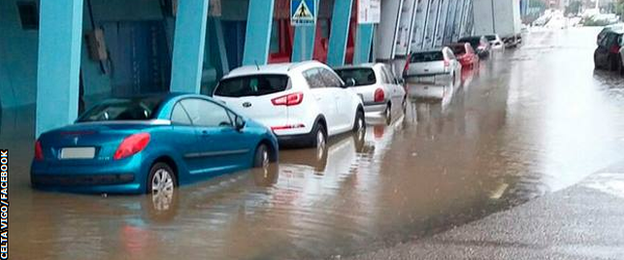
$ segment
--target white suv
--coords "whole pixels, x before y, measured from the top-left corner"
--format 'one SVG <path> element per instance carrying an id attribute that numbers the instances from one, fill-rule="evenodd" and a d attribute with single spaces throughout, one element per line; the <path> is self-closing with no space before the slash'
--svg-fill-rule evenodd
<path id="1" fill-rule="evenodd" d="M 276 135 L 282 144 L 291 144 L 324 148 L 328 137 L 353 130 L 358 131 L 366 126 L 362 101 L 357 94 L 347 87 L 337 74 L 327 66 L 314 60 L 300 63 L 275 64 L 259 66 L 247 66 L 235 69 L 222 79 L 214 90 L 213 98 L 224 102 L 230 107 L 242 114 L 269 127 Z"/>

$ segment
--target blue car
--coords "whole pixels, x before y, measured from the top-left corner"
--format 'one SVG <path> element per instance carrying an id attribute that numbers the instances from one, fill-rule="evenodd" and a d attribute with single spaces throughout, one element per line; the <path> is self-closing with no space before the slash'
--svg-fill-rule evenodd
<path id="1" fill-rule="evenodd" d="M 114 193 L 131 194 L 150 193 L 155 195 L 172 192 L 177 186 L 193 183 L 213 176 L 255 167 L 269 168 L 269 163 L 278 160 L 278 145 L 276 137 L 270 130 L 258 123 L 237 114 L 225 106 L 206 96 L 185 94 L 168 94 L 164 95 L 109 100 L 95 106 L 83 114 L 74 124 L 42 134 L 35 144 L 35 154 L 31 168 L 31 182 L 33 187 L 39 189 L 87 193 Z"/>

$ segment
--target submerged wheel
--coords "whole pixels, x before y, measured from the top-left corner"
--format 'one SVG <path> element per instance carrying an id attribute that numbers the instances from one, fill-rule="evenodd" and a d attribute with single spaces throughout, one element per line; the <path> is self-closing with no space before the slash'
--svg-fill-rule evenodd
<path id="1" fill-rule="evenodd" d="M 266 169 L 269 167 L 270 161 L 269 153 L 268 148 L 265 144 L 260 144 L 257 148 L 255 153 L 253 166 L 256 168 L 262 168 Z"/>
<path id="2" fill-rule="evenodd" d="M 355 132 L 356 133 L 362 130 L 366 127 L 365 122 L 365 118 L 364 113 L 360 110 L 359 109 L 356 113 L 355 122 L 354 121 L 353 132 Z"/>
<path id="3" fill-rule="evenodd" d="M 392 119 L 392 107 L 390 103 L 388 103 L 385 111 L 384 112 L 384 116 L 386 119 L 386 123 L 389 124 L 391 123 Z"/>
<path id="4" fill-rule="evenodd" d="M 319 159 L 324 158 L 327 147 L 327 133 L 323 125 L 321 124 L 317 124 L 314 129 L 312 133 L 313 133 L 311 143 L 311 147 L 316 148 L 317 154 L 316 154 L 317 159 Z"/>
<path id="5" fill-rule="evenodd" d="M 175 174 L 171 167 L 165 163 L 155 163 L 150 170 L 147 186 L 147 192 L 151 194 L 156 197 L 159 196 L 174 196 L 172 195 L 177 184 L 177 182 Z"/>

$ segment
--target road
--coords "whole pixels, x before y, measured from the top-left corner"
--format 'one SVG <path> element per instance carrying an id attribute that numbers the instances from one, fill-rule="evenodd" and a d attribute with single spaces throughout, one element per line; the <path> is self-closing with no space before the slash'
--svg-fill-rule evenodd
<path id="1" fill-rule="evenodd" d="M 280 165 L 268 174 L 256 171 L 246 171 L 224 176 L 196 185 L 181 188 L 172 200 L 155 200 L 146 196 L 93 196 L 33 191 L 29 186 L 28 166 L 32 151 L 32 133 L 21 130 L 30 126 L 21 118 L 33 115 L 31 110 L 3 111 L 0 144 L 11 149 L 11 256 L 18 259 L 319 259 L 366 256 L 379 251 L 381 259 L 389 257 L 398 243 L 417 247 L 431 238 L 523 207 L 574 188 L 594 173 L 624 159 L 621 148 L 624 143 L 624 92 L 621 87 L 624 80 L 617 75 L 593 70 L 592 55 L 598 28 L 570 28 L 565 30 L 546 30 L 532 33 L 521 48 L 500 53 L 474 70 L 465 70 L 460 83 L 436 85 L 410 82 L 411 101 L 404 116 L 397 115 L 388 126 L 383 120 L 372 120 L 364 136 L 343 136 L 333 139 L 327 153 L 319 157 L 315 150 L 290 150 L 282 152 Z M 552 204 L 546 204 L 542 211 L 558 211 Z M 515 225 L 514 216 L 509 216 L 508 225 Z M 521 221 L 530 222 L 530 216 L 524 215 Z"/>

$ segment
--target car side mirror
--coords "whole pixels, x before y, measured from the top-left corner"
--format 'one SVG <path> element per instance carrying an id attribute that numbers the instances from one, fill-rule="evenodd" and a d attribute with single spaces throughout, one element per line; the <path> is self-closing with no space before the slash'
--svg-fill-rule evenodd
<path id="1" fill-rule="evenodd" d="M 242 117 L 238 116 L 235 119 L 235 128 L 237 131 L 241 131 L 245 126 L 246 125 L 245 121 Z"/>
<path id="2" fill-rule="evenodd" d="M 349 87 L 352 87 L 356 85 L 356 83 L 355 79 L 351 78 L 348 78 L 345 82 L 344 88 L 345 86 L 345 88 Z"/>

